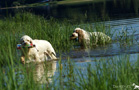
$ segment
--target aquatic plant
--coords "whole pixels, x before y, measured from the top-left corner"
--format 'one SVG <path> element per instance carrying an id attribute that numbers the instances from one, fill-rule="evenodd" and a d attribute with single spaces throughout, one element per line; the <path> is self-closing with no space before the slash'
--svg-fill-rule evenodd
<path id="1" fill-rule="evenodd" d="M 111 31 L 111 26 L 109 25 L 105 26 L 105 22 L 103 23 L 95 22 L 97 23 L 85 23 L 87 24 L 81 23 L 73 23 L 67 20 L 59 21 L 53 18 L 47 20 L 43 17 L 32 14 L 27 12 L 22 12 L 18 13 L 13 17 L 5 18 L 4 20 L 0 20 L 0 40 L 2 43 L 0 46 L 2 48 L 0 51 L 2 53 L 8 53 L 8 50 L 6 49 L 8 44 L 7 40 L 10 39 L 11 48 L 13 52 L 13 55 L 16 55 L 17 51 L 16 50 L 16 46 L 19 42 L 19 40 L 21 36 L 26 34 L 33 38 L 34 39 L 42 39 L 47 40 L 51 43 L 54 48 L 56 52 L 60 53 L 61 52 L 65 52 L 70 51 L 73 47 L 74 49 L 74 45 L 78 45 L 78 43 L 76 42 L 71 41 L 69 38 L 75 28 L 78 27 L 85 29 L 86 31 L 93 32 L 102 32 L 111 37 L 112 39 L 113 37 L 113 31 Z M 123 33 L 122 38 L 119 38 L 118 43 L 119 41 L 123 42 L 125 39 L 127 43 L 128 42 L 133 41 L 133 39 L 129 39 L 127 35 Z M 0 56 L 2 60 L 1 59 L 1 63 L 5 62 L 3 55 L 1 56 Z M 102 40 L 101 39 L 98 43 L 103 44 Z M 105 43 L 104 44 L 105 46 Z"/>
<path id="2" fill-rule="evenodd" d="M 57 64 L 58 65 L 54 75 L 51 75 L 51 70 L 47 64 L 52 65 L 49 63 L 54 63 L 52 62 L 46 62 L 42 64 L 40 64 L 41 68 L 38 67 L 39 64 L 21 65 L 23 64 L 18 63 L 14 63 L 13 56 L 9 57 L 11 58 L 6 58 L 12 63 L 10 63 L 6 66 L 2 68 L 0 68 L 0 76 L 3 78 L 0 78 L 0 88 L 3 90 L 11 89 L 18 90 L 23 90 L 27 89 L 34 90 L 55 89 L 74 89 L 79 90 L 77 89 L 86 90 L 84 89 L 91 90 L 93 89 L 98 90 L 113 90 L 126 89 L 131 90 L 134 88 L 131 84 L 136 83 L 138 86 L 138 63 L 139 57 L 136 59 L 134 63 L 130 63 L 130 55 L 120 55 L 122 56 L 117 56 L 105 58 L 96 59 L 95 62 L 81 62 L 84 63 L 82 67 L 75 62 L 69 58 L 67 59 L 69 60 L 62 62 L 64 61 L 59 60 Z M 39 77 L 41 75 L 44 77 Z M 38 72 L 38 73 L 34 73 L 34 72 Z M 41 72 L 43 72 L 44 73 L 39 73 Z"/>
<path id="3" fill-rule="evenodd" d="M 27 89 L 31 90 L 62 89 L 77 89 L 86 90 L 84 89 L 90 90 L 94 89 L 95 90 L 119 90 L 119 89 L 123 90 L 123 87 L 128 89 L 128 90 L 132 90 L 133 88 L 132 83 L 135 83 L 139 85 L 138 79 L 139 81 L 137 70 L 138 72 L 138 65 L 139 55 L 136 61 L 138 62 L 132 63 L 130 61 L 130 55 L 124 55 L 106 58 L 97 59 L 92 63 L 94 64 L 86 63 L 86 66 L 78 67 L 78 65 L 76 65 L 76 62 L 72 62 L 72 59 L 68 58 L 69 59 L 65 61 L 61 61 L 61 55 L 59 55 L 60 59 L 57 65 L 57 69 L 54 76 L 49 77 L 48 75 L 49 71 L 48 67 L 46 67 L 48 62 L 45 62 L 44 65 L 40 65 L 45 67 L 43 74 L 44 74 L 44 77 L 36 81 L 34 76 L 34 72 L 38 66 L 33 64 L 29 65 L 22 65 L 19 59 L 20 51 L 16 50 L 16 46 L 19 42 L 20 37 L 25 34 L 31 36 L 34 40 L 35 38 L 39 39 L 43 39 L 47 40 L 52 44 L 56 51 L 58 53 L 70 51 L 73 47 L 74 43 L 69 40 L 69 37 L 73 31 L 77 26 L 79 26 L 82 28 L 86 28 L 87 31 L 101 31 L 105 33 L 108 33 L 108 35 L 111 35 L 110 28 L 107 28 L 102 25 L 104 24 L 95 24 L 94 26 L 91 24 L 83 25 L 73 25 L 69 22 L 67 20 L 63 21 L 59 21 L 55 19 L 51 18 L 50 20 L 45 20 L 45 18 L 28 13 L 18 13 L 13 17 L 5 18 L 4 20 L 0 20 L 0 43 L 1 41 L 0 47 L 1 47 L 0 51 L 1 55 L 0 56 L 0 67 L 1 65 L 0 72 L 0 89 L 5 90 L 10 90 L 8 89 L 17 90 L 27 90 Z M 128 41 L 133 40 L 131 39 L 129 40 L 126 35 L 123 37 L 123 41 L 125 39 Z M 40 83 L 39 80 L 43 79 L 48 82 L 46 83 Z M 40 68 L 40 71 L 42 71 L 42 68 Z M 51 83 L 49 80 L 51 77 Z M 119 85 L 125 85 L 122 87 Z"/>

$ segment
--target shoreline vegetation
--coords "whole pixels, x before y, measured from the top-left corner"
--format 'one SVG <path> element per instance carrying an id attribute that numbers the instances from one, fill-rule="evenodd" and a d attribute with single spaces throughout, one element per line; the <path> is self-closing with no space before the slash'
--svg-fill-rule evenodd
<path id="1" fill-rule="evenodd" d="M 0 37 L 0 41 L 4 43 L 0 45 L 2 48 L 1 52 L 4 52 L 9 53 L 5 49 L 7 48 L 8 42 L 4 42 L 7 41 L 9 38 L 11 41 L 11 43 L 13 51 L 15 51 L 15 47 L 18 42 L 19 44 L 19 40 L 22 35 L 28 35 L 34 39 L 41 39 L 48 40 L 52 45 L 55 49 L 55 51 L 59 53 L 64 52 L 68 52 L 72 49 L 73 49 L 76 44 L 77 47 L 78 43 L 75 42 L 70 40 L 70 36 L 73 32 L 74 29 L 78 27 L 83 28 L 87 31 L 93 32 L 92 31 L 98 32 L 102 32 L 113 38 L 114 33 L 112 33 L 111 28 L 111 26 L 109 26 L 105 27 L 105 23 L 97 23 L 97 22 L 92 25 L 92 23 L 87 23 L 85 24 L 81 22 L 76 23 L 70 22 L 71 21 L 65 19 L 60 21 L 56 19 L 52 18 L 51 18 L 48 20 L 47 20 L 43 17 L 32 14 L 28 12 L 19 12 L 13 17 L 8 17 L 2 20 L 0 20 L 0 30 L 1 28 Z M 117 37 L 113 42 L 117 42 L 127 44 L 132 44 L 134 40 L 133 37 L 130 37 L 130 39 L 127 35 L 127 32 L 125 32 L 121 34 L 122 38 Z M 5 62 L 5 60 L 1 60 L 1 62 Z M 14 52 L 14 55 L 16 55 L 16 52 Z M 101 42 L 99 41 L 99 43 L 103 43 Z M 2 55 L 1 58 L 3 58 L 4 59 Z"/>
<path id="2" fill-rule="evenodd" d="M 78 3 L 76 4 L 83 3 L 88 3 L 94 1 L 92 0 L 62 0 L 64 1 L 60 1 L 46 2 L 35 3 L 23 5 L 19 5 L 11 7 L 4 7 L 0 8 L 1 9 L 8 9 L 19 8 L 32 7 L 40 6 L 51 5 L 63 5 L 74 4 Z"/>
<path id="3" fill-rule="evenodd" d="M 41 65 L 44 69 L 44 70 L 43 74 L 38 72 L 37 74 L 35 73 L 37 68 L 38 68 L 37 65 L 33 65 L 31 64 L 30 66 L 21 64 L 19 58 L 20 53 L 19 52 L 16 48 L 16 46 L 19 42 L 20 37 L 25 34 L 29 35 L 30 36 L 34 39 L 42 39 L 50 41 L 50 42 L 55 49 L 58 53 L 69 51 L 73 48 L 74 43 L 70 41 L 69 42 L 69 37 L 72 33 L 75 28 L 79 26 L 82 28 L 86 28 L 87 31 L 92 31 L 92 29 L 95 31 L 101 31 L 110 34 L 110 25 L 107 29 L 102 23 L 101 25 L 97 23 L 93 26 L 92 25 L 92 24 L 85 25 L 81 25 L 82 23 L 77 22 L 79 23 L 74 24 L 65 20 L 61 21 L 55 20 L 57 19 L 52 18 L 49 20 L 44 19 L 44 17 L 39 16 L 26 12 L 22 13 L 18 13 L 13 17 L 8 17 L 3 20 L 0 20 L 0 43 L 1 41 L 0 48 L 1 46 L 0 53 L 1 53 L 0 58 L 0 77 L 1 75 L 0 82 L 0 89 L 3 90 L 65 90 L 63 89 L 70 90 L 125 90 L 125 89 L 129 90 L 133 90 L 134 86 L 131 85 L 134 83 L 139 86 L 139 72 L 138 74 L 139 68 L 139 55 L 135 58 L 134 58 L 136 62 L 134 62 L 134 63 L 129 60 L 134 57 L 131 57 L 130 54 L 126 54 L 105 58 L 96 59 L 96 60 L 93 64 L 85 61 L 86 65 L 84 65 L 81 61 L 82 66 L 77 65 L 70 57 L 66 60 L 62 62 L 61 56 L 59 61 L 57 61 L 57 65 L 56 71 L 54 75 L 50 75 L 49 71 L 50 73 L 49 67 L 46 67 L 47 62 L 42 65 Z M 120 43 L 122 43 L 122 41 L 128 41 L 124 44 L 128 44 L 128 42 L 133 41 L 128 39 L 125 32 L 123 35 L 123 40 L 122 38 Z M 43 80 L 44 80 L 48 82 L 49 83 L 40 83 L 42 79 Z M 37 75 L 38 75 L 40 81 L 36 81 L 35 79 L 37 79 Z M 42 67 L 41 69 L 40 67 L 38 71 L 42 71 Z M 44 77 L 39 77 L 40 74 L 44 75 L 42 76 Z M 123 87 L 120 86 L 123 85 Z"/>

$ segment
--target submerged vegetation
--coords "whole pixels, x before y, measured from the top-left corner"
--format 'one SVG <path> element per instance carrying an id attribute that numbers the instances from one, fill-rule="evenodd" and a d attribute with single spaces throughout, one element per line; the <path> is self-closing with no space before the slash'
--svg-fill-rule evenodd
<path id="1" fill-rule="evenodd" d="M 72 62 L 70 58 L 64 62 L 59 59 L 57 68 L 58 67 L 55 73 L 57 75 L 54 79 L 54 72 L 53 71 L 49 69 L 48 64 L 47 66 L 45 62 L 41 67 L 40 69 L 38 65 L 31 64 L 30 66 L 26 65 L 22 65 L 19 60 L 19 52 L 16 48 L 16 44 L 18 44 L 21 36 L 26 34 L 33 38 L 34 39 L 41 39 L 48 40 L 52 45 L 56 51 L 57 53 L 66 52 L 70 51 L 73 48 L 74 44 L 73 42 L 69 40 L 69 36 L 72 34 L 73 30 L 77 27 L 85 28 L 88 31 L 99 31 L 103 32 L 107 34 L 111 37 L 113 37 L 113 33 L 111 33 L 110 26 L 109 27 L 105 27 L 105 25 L 96 23 L 94 25 L 90 24 L 85 25 L 82 23 L 73 23 L 67 20 L 59 21 L 55 19 L 51 18 L 50 20 L 45 20 L 45 18 L 28 13 L 19 13 L 12 17 L 6 18 L 2 20 L 0 20 L 0 43 L 1 41 L 0 48 L 1 46 L 0 53 L 1 53 L 0 58 L 0 66 L 1 64 L 0 73 L 0 89 L 3 90 L 28 90 L 26 89 L 33 90 L 44 90 L 48 89 L 52 90 L 52 89 L 56 90 L 63 89 L 72 90 L 70 89 L 92 90 L 125 90 L 123 89 L 131 90 L 134 88 L 131 84 L 136 83 L 138 86 L 139 80 L 139 73 L 138 75 L 139 67 L 138 69 L 139 61 L 139 57 L 134 59 L 137 62 L 131 63 L 130 60 L 130 55 L 124 55 L 111 57 L 104 59 L 104 58 L 97 60 L 91 64 L 92 63 L 86 63 L 86 66 L 80 67 L 77 66 L 76 63 Z M 122 38 L 117 40 L 121 42 L 125 41 L 128 45 L 128 42 L 133 41 L 133 39 L 128 39 L 126 33 L 125 31 Z M 39 68 L 38 72 L 39 71 L 45 70 L 42 72 L 34 75 L 34 71 L 37 72 L 36 68 Z M 42 78 L 38 76 L 39 78 L 40 79 L 36 79 L 38 74 L 42 74 L 44 77 Z M 42 79 L 45 80 L 45 83 L 40 83 Z M 50 73 L 53 73 L 51 76 Z M 119 86 L 122 85 L 124 86 Z"/>

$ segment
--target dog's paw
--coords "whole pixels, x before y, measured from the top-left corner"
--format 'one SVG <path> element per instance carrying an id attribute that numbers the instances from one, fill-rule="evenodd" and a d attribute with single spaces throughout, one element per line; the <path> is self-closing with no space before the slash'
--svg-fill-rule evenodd
<path id="1" fill-rule="evenodd" d="M 34 61 L 37 63 L 41 63 L 43 61 L 39 60 Z"/>
<path id="2" fill-rule="evenodd" d="M 30 61 L 26 61 L 26 64 L 33 62 L 36 62 L 33 60 L 28 60 Z"/>
<path id="3" fill-rule="evenodd" d="M 26 61 L 27 64 L 31 62 L 32 61 Z"/>

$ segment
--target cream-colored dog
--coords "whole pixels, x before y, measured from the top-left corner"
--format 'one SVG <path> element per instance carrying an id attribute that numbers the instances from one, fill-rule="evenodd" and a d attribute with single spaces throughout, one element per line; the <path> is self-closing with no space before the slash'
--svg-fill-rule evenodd
<path id="1" fill-rule="evenodd" d="M 134 83 L 131 85 L 134 86 L 134 89 L 139 89 L 139 86 Z"/>
<path id="2" fill-rule="evenodd" d="M 90 44 L 91 42 L 92 44 L 93 45 L 98 45 L 100 43 L 104 44 L 110 42 L 111 40 L 111 38 L 105 34 L 101 32 L 88 32 L 80 28 L 76 28 L 72 34 L 72 36 L 70 36 L 71 41 L 72 40 L 76 40 L 80 43 L 82 47 L 89 46 Z"/>
<path id="3" fill-rule="evenodd" d="M 40 62 L 48 59 L 48 55 L 50 58 L 51 59 L 57 59 L 56 56 L 55 50 L 54 50 L 52 46 L 48 41 L 44 40 L 36 40 L 38 39 L 33 40 L 32 38 L 27 35 L 25 35 L 21 37 L 20 42 L 22 46 L 21 50 L 22 54 L 21 58 L 21 62 L 25 64 L 25 63 L 34 62 Z M 27 59 L 27 61 L 24 60 Z"/>

